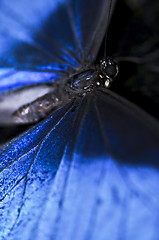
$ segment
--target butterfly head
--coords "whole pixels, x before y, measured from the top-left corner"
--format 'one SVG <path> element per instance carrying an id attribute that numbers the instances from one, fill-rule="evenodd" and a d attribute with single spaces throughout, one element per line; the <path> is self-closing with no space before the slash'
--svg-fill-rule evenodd
<path id="1" fill-rule="evenodd" d="M 110 84 L 114 78 L 118 75 L 119 69 L 117 64 L 112 58 L 108 57 L 100 61 L 100 73 L 99 75 L 101 79 L 104 79 L 105 83 L 104 81 L 105 87 L 109 87 L 110 85 Z"/>

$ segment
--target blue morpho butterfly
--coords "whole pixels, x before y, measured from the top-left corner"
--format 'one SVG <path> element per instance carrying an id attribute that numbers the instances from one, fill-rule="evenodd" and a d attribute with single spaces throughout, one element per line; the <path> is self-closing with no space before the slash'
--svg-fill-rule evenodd
<path id="1" fill-rule="evenodd" d="M 159 170 L 159 127 L 155 120 L 129 102 L 106 88 L 117 71 L 117 66 L 108 57 L 95 67 L 93 64 L 108 25 L 114 2 L 110 0 L 93 1 L 87 0 L 14 0 L 0 1 L 0 97 L 1 101 L 0 110 L 0 119 L 1 125 L 31 122 L 35 122 L 43 118 L 44 119 L 29 130 L 5 146 L 0 153 L 0 239 L 10 239 L 75 240 L 131 239 L 140 240 L 157 240 L 159 235 L 158 223 L 159 201 Z"/>

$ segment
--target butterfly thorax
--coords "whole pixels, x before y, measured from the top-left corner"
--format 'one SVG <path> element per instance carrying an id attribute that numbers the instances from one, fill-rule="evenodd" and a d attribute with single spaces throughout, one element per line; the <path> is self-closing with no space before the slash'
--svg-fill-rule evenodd
<path id="1" fill-rule="evenodd" d="M 113 80 L 117 75 L 119 70 L 118 71 L 118 66 L 114 60 L 109 57 L 100 61 L 100 64 L 94 65 L 87 70 L 81 72 L 75 75 L 69 79 L 66 83 L 66 88 L 68 92 L 84 94 L 91 91 L 97 87 L 101 86 L 104 87 L 108 88 Z"/>

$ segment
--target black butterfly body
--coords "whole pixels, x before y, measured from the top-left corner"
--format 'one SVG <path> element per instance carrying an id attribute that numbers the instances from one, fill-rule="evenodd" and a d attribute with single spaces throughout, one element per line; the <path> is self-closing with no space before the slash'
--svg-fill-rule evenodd
<path id="1" fill-rule="evenodd" d="M 64 105 L 68 102 L 77 97 L 82 96 L 100 86 L 105 87 L 109 87 L 110 83 L 114 77 L 118 74 L 118 66 L 114 61 L 109 58 L 105 60 L 101 61 L 101 65 L 93 66 L 87 70 L 81 72 L 71 77 L 62 84 L 53 83 L 51 88 L 52 90 L 47 94 L 28 104 L 23 106 L 19 109 L 12 113 L 14 123 L 32 123 L 36 122 L 45 117 L 50 113 L 58 109 Z"/>

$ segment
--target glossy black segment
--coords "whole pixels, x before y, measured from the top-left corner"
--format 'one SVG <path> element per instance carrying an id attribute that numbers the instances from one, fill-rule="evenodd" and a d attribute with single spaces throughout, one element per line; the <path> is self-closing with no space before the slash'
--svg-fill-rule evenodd
<path id="1" fill-rule="evenodd" d="M 103 77 L 107 78 L 111 80 L 114 78 L 118 75 L 119 69 L 117 64 L 112 58 L 108 57 L 100 61 L 100 68 L 103 75 Z"/>

